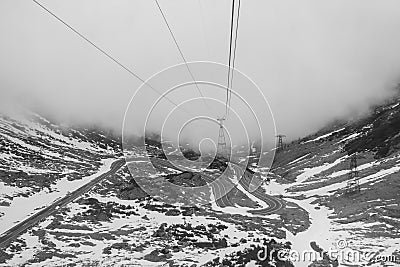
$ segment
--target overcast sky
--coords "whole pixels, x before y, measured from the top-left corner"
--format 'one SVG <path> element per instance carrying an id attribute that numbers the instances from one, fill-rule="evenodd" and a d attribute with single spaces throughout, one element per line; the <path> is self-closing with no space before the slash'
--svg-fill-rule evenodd
<path id="1" fill-rule="evenodd" d="M 293 139 L 315 131 L 336 117 L 348 117 L 365 112 L 371 104 L 390 96 L 390 90 L 400 81 L 400 2 L 396 0 L 385 0 L 285 1 L 243 0 L 241 9 L 236 64 L 237 68 L 252 79 L 261 89 L 271 106 L 278 130 Z M 37 105 L 57 118 L 74 122 L 97 123 L 120 131 L 125 110 L 133 93 L 137 90 L 141 83 L 77 36 L 31 1 L 27 0 L 0 0 L 0 91 L 3 100 L 6 95 L 16 96 L 28 103 Z M 40 2 L 144 79 L 169 66 L 181 63 L 181 59 L 154 1 L 150 0 L 128 0 L 124 1 L 86 0 L 42 0 Z M 226 64 L 228 59 L 230 11 L 231 1 L 221 0 L 159 0 L 185 56 L 188 61 L 211 61 Z M 204 95 L 224 100 L 224 95 L 204 88 Z M 200 97 L 195 89 L 186 91 L 186 97 Z M 153 98 L 158 96 L 148 88 L 143 97 Z M 249 101 L 256 100 L 257 94 L 249 93 L 245 96 Z M 225 81 L 225 77 L 217 71 L 217 80 Z M 139 102 L 135 108 L 139 111 L 141 107 Z"/>

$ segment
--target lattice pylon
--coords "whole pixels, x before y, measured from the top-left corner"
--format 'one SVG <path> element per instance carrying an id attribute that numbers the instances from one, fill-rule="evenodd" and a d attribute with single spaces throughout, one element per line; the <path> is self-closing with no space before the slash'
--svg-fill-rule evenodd
<path id="1" fill-rule="evenodd" d="M 284 149 L 283 140 L 284 137 L 286 137 L 286 135 L 280 134 L 276 136 L 278 139 L 278 143 L 276 149 L 276 151 L 280 151 Z"/>
<path id="2" fill-rule="evenodd" d="M 220 121 L 219 122 L 219 131 L 218 140 L 217 155 L 226 159 L 229 160 L 230 157 L 228 149 L 227 142 L 226 144 L 225 130 L 223 126 L 223 121 L 226 119 L 222 118 L 220 118 L 216 120 Z"/>
<path id="3" fill-rule="evenodd" d="M 347 182 L 346 190 L 348 193 L 359 192 L 360 190 L 359 177 L 357 167 L 357 156 L 356 152 L 352 154 L 350 158 L 350 167 L 349 178 Z"/>

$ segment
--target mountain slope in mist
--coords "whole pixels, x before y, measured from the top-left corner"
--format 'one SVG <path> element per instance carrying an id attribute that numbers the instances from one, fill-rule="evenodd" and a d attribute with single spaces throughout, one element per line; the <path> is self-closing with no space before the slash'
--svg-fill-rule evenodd
<path id="1" fill-rule="evenodd" d="M 273 166 L 273 175 L 276 179 L 270 184 L 270 188 L 289 198 L 296 198 L 299 205 L 307 208 L 313 223 L 306 232 L 319 232 L 323 237 L 312 239 L 305 237 L 301 240 L 294 238 L 291 242 L 308 247 L 308 242 L 317 241 L 326 251 L 330 248 L 335 247 L 335 240 L 346 239 L 348 243 L 348 249 L 389 256 L 398 261 L 400 253 L 399 249 L 400 203 L 400 97 L 396 97 L 377 107 L 369 115 L 357 121 L 336 123 L 315 134 L 286 145 L 284 149 L 276 154 Z M 350 160 L 355 155 L 357 164 L 358 180 L 360 191 L 349 191 L 348 184 L 352 179 L 350 175 Z M 371 259 L 363 263 L 378 266 L 381 262 Z M 388 262 L 386 266 L 395 266 L 396 262 Z M 323 266 L 329 266 L 327 262 L 322 262 Z"/>

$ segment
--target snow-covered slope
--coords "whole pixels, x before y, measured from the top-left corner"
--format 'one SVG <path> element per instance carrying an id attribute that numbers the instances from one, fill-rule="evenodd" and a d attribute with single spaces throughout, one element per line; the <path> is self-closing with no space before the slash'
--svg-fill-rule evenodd
<path id="1" fill-rule="evenodd" d="M 270 188 L 284 195 L 284 199 L 290 199 L 297 198 L 296 203 L 305 208 L 309 212 L 313 225 L 302 235 L 290 239 L 294 244 L 294 248 L 309 248 L 309 243 L 316 240 L 324 249 L 335 248 L 338 240 L 345 239 L 348 245 L 347 249 L 371 253 L 376 256 L 391 256 L 399 260 L 400 230 L 400 98 L 395 99 L 377 108 L 369 115 L 362 119 L 355 122 L 338 124 L 339 126 L 327 129 L 312 136 L 288 144 L 284 150 L 277 153 L 274 164 L 274 174 L 277 179 L 270 184 Z M 356 154 L 360 192 L 349 193 L 347 186 L 350 178 L 350 160 Z M 359 266 L 367 264 L 368 262 L 347 262 L 347 264 Z M 385 266 L 394 266 L 399 263 L 387 262 Z M 372 265 L 380 266 L 381 261 L 368 263 Z M 307 266 L 300 263 L 297 266 Z M 321 234 L 315 236 L 316 231 Z"/>
<path id="2" fill-rule="evenodd" d="M 120 152 L 119 142 L 105 136 L 98 131 L 91 130 L 62 127 L 33 112 L 23 109 L 12 112 L 8 111 L 0 114 L 0 142 L 1 146 L 0 155 L 0 233 L 4 232 L 18 221 L 24 219 L 30 214 L 39 210 L 55 200 L 78 187 L 83 182 L 85 177 L 96 174 L 100 169 L 110 165 Z"/>

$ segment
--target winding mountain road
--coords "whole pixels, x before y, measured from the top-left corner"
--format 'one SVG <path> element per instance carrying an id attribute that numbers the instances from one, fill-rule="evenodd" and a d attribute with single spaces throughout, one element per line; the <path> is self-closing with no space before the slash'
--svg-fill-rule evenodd
<path id="1" fill-rule="evenodd" d="M 252 214 L 261 216 L 275 213 L 285 207 L 284 201 L 278 197 L 272 196 L 267 194 L 261 186 L 260 186 L 255 190 L 251 192 L 249 190 L 249 186 L 251 182 L 253 175 L 246 167 L 245 172 L 241 171 L 242 172 L 237 171 L 237 173 L 241 173 L 245 174 L 239 179 L 239 184 L 250 194 L 251 194 L 263 202 L 267 203 L 268 207 L 265 208 L 255 209 L 248 211 Z M 183 171 L 167 161 L 163 159 L 153 157 L 151 160 L 152 164 L 159 165 L 168 168 L 174 169 L 178 171 Z M 218 194 L 223 196 L 217 200 L 217 205 L 222 206 L 234 206 L 231 202 L 227 194 Z M 218 183 L 214 183 L 216 187 L 215 190 L 228 193 L 230 191 L 225 189 L 225 184 L 216 182 Z M 214 182 L 216 178 L 203 172 L 201 175 L 208 183 Z M 244 168 L 241 164 L 234 164 L 236 168 Z"/>

